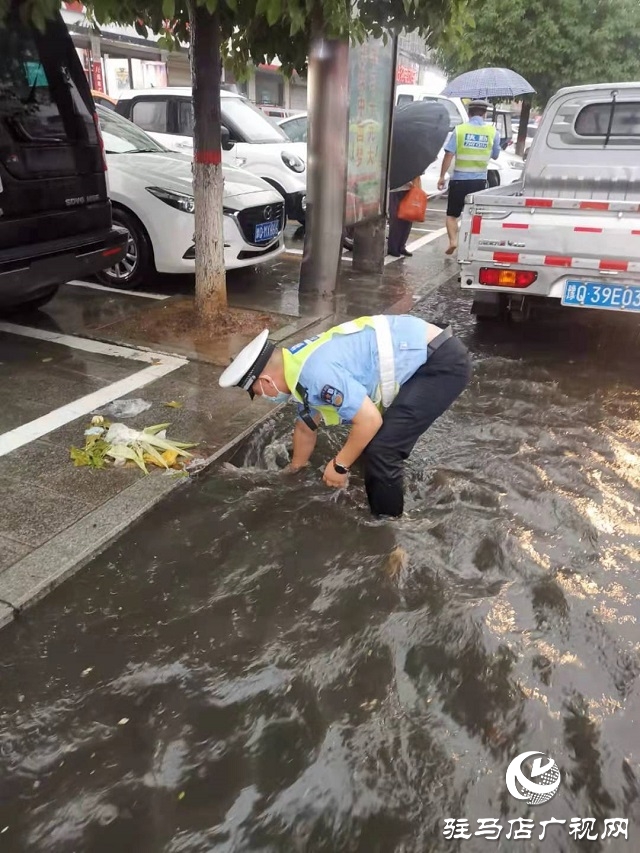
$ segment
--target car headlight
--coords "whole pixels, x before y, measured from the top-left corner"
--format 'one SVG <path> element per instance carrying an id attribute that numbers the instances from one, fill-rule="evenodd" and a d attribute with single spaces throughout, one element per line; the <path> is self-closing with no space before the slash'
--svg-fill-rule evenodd
<path id="1" fill-rule="evenodd" d="M 157 187 L 146 187 L 147 191 L 163 202 L 183 212 L 194 214 L 195 206 L 194 197 L 192 196 Z"/>
<path id="2" fill-rule="evenodd" d="M 281 152 L 281 157 L 286 166 L 292 170 L 299 173 L 303 172 L 305 169 L 305 163 L 300 157 L 293 153 L 285 151 Z"/>

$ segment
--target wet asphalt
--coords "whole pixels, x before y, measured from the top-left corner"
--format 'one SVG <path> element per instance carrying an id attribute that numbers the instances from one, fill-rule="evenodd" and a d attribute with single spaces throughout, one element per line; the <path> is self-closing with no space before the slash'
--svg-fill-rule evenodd
<path id="1" fill-rule="evenodd" d="M 284 475 L 292 417 L 282 411 L 227 462 L 176 493 L 89 566 L 3 632 L 0 654 L 0 851 L 151 851 L 398 851 L 628 851 L 640 846 L 640 572 L 640 403 L 637 317 L 568 310 L 551 312 L 524 325 L 475 324 L 454 278 L 414 309 L 427 319 L 450 320 L 473 354 L 474 378 L 468 391 L 419 443 L 406 468 L 407 513 L 399 522 L 371 520 L 357 470 L 346 494 L 325 490 L 320 471 L 343 435 L 323 431 L 311 468 L 296 476 Z M 506 791 L 505 770 L 514 756 L 535 749 L 554 758 L 562 777 L 554 799 L 536 807 L 517 800 Z M 615 817 L 628 820 L 629 840 L 573 837 L 569 826 L 574 818 L 591 818 L 598 837 Z M 531 839 L 508 839 L 509 821 L 534 820 Z M 504 826 L 497 842 L 475 834 L 482 818 Z M 467 820 L 470 837 L 448 838 L 446 819 Z M 565 821 L 548 827 L 541 841 L 540 821 Z"/>

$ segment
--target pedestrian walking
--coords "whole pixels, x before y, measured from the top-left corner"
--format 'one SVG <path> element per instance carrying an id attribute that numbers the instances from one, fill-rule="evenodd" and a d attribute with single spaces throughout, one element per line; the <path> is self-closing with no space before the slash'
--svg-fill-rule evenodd
<path id="1" fill-rule="evenodd" d="M 392 188 L 389 193 L 389 228 L 387 254 L 394 257 L 412 257 L 412 252 L 407 249 L 406 244 L 413 226 L 412 222 L 398 217 L 398 212 L 401 201 L 413 186 L 420 186 L 420 175 L 398 188 Z"/>
<path id="2" fill-rule="evenodd" d="M 486 114 L 491 105 L 487 101 L 475 100 L 469 104 L 468 111 L 469 118 L 468 122 L 458 125 L 444 147 L 445 152 L 437 189 L 444 190 L 446 181 L 446 175 L 455 157 L 454 171 L 449 185 L 446 218 L 446 225 L 449 242 L 446 254 L 451 255 L 456 251 L 458 243 L 458 220 L 462 213 L 466 196 L 487 188 L 487 175 L 489 161 L 498 157 L 500 152 L 500 137 L 495 127 L 485 123 Z"/>
<path id="3" fill-rule="evenodd" d="M 269 339 L 269 331 L 265 330 L 246 346 L 220 376 L 220 387 L 238 387 L 273 403 L 296 401 L 299 415 L 295 423 L 290 471 L 298 471 L 307 465 L 315 449 L 318 425 L 351 424 L 349 434 L 340 451 L 325 465 L 323 479 L 328 487 L 339 488 L 346 487 L 350 469 L 359 458 L 363 460 L 366 493 L 372 513 L 377 516 L 401 516 L 404 510 L 403 465 L 420 437 L 452 405 L 469 383 L 471 372 L 469 352 L 449 327 L 431 323 L 410 315 L 379 315 L 356 318 L 288 348 L 277 348 Z"/>

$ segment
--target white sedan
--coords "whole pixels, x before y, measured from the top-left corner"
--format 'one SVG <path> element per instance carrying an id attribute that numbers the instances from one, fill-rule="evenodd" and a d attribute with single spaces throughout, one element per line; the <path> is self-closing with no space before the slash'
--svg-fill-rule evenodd
<path id="1" fill-rule="evenodd" d="M 108 166 L 107 178 L 115 223 L 127 229 L 129 236 L 128 252 L 119 264 L 98 275 L 101 281 L 112 286 L 135 288 L 154 272 L 176 274 L 194 272 L 195 264 L 192 161 L 190 156 L 169 151 L 136 126 L 114 112 L 97 106 Z M 225 269 L 231 269 L 270 261 L 284 251 L 283 233 L 285 221 L 284 201 L 281 195 L 263 180 L 242 169 L 223 165 L 224 183 L 224 247 Z"/>

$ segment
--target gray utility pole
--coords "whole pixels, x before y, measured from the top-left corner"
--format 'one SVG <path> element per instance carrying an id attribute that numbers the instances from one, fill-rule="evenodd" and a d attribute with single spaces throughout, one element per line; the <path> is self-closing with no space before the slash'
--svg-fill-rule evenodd
<path id="1" fill-rule="evenodd" d="M 299 283 L 300 292 L 328 296 L 334 293 L 340 266 L 346 186 L 349 97 L 349 46 L 347 40 L 328 39 L 321 35 L 312 40 L 309 58 L 308 87 L 308 148 L 306 220 L 304 250 Z"/>

